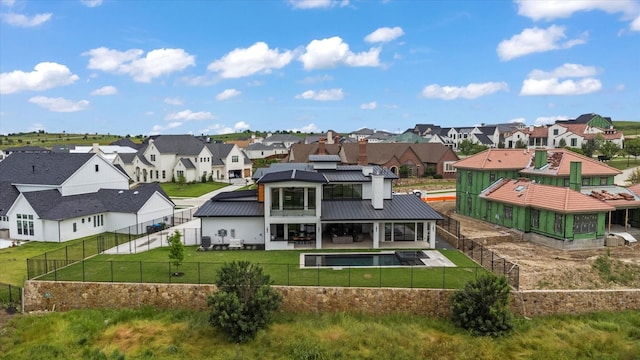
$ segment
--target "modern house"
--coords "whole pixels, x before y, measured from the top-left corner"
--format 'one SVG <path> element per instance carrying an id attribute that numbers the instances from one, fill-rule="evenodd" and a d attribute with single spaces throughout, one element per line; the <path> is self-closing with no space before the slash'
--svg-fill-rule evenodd
<path id="1" fill-rule="evenodd" d="M 3 235 L 11 239 L 53 242 L 61 242 L 109 231 L 114 231 L 132 226 L 135 233 L 144 233 L 143 223 L 173 216 L 174 204 L 157 184 L 145 184 L 130 190 L 128 176 L 99 155 L 91 153 L 15 153 L 0 163 L 0 229 L 3 229 Z"/>
<path id="2" fill-rule="evenodd" d="M 458 179 L 456 187 L 457 203 L 457 213 L 517 230 L 523 233 L 524 239 L 563 249 L 574 249 L 600 247 L 604 245 L 606 236 L 613 232 L 629 232 L 631 224 L 640 225 L 640 196 L 631 189 L 614 185 L 614 178 L 620 171 L 595 160 L 564 149 L 490 149 L 454 163 L 457 170 Z"/>
<path id="3" fill-rule="evenodd" d="M 341 159 L 336 155 L 312 155 L 309 159 L 310 163 L 284 163 L 258 169 L 254 175 L 258 188 L 254 190 L 222 193 L 204 204 L 194 215 L 201 219 L 202 235 L 211 237 L 213 244 L 225 244 L 240 241 L 244 244 L 270 250 L 296 249 L 301 247 L 321 249 L 330 244 L 349 244 L 360 241 L 365 247 L 374 248 L 399 242 L 410 242 L 418 247 L 435 247 L 435 222 L 442 217 L 416 195 L 392 195 L 392 181 L 398 177 L 390 171 L 374 165 L 340 165 Z"/>
<path id="4" fill-rule="evenodd" d="M 413 176 L 438 175 L 444 178 L 455 178 L 455 168 L 451 165 L 460 159 L 451 148 L 441 144 L 421 143 L 368 143 L 363 139 L 358 143 L 326 144 L 322 141 L 317 144 L 297 144 L 292 147 L 285 162 L 300 163 L 309 162 L 312 155 L 338 155 L 342 164 L 359 165 L 375 165 L 388 169 L 398 177 L 403 167 Z"/>
<path id="5" fill-rule="evenodd" d="M 225 181 L 235 178 L 251 178 L 252 161 L 234 144 L 208 143 L 190 135 L 159 135 L 146 140 L 137 153 L 117 154 L 113 162 L 122 167 L 134 182 L 168 182 L 173 180 L 178 181 L 180 177 L 184 176 L 186 182 L 199 182 L 204 177 L 219 181 Z"/>

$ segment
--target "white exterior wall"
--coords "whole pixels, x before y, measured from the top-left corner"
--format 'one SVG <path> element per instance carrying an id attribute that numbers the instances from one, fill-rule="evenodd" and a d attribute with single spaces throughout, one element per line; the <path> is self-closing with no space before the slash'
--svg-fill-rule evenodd
<path id="1" fill-rule="evenodd" d="M 102 233 L 106 231 L 107 218 L 106 213 L 99 213 L 81 217 L 71 218 L 59 222 L 60 240 L 62 242 L 71 240 L 83 237 Z M 94 216 L 99 216 L 102 215 L 104 219 L 104 224 L 99 226 L 94 226 Z M 73 232 L 73 223 L 76 223 L 77 231 Z M 84 223 L 82 223 L 82 219 L 85 219 Z"/>
<path id="2" fill-rule="evenodd" d="M 61 186 L 53 185 L 45 185 L 25 184 L 14 184 L 14 185 L 18 190 L 21 193 L 37 191 L 41 191 L 55 189 L 59 189 L 60 187 Z"/>
<path id="3" fill-rule="evenodd" d="M 195 181 L 201 181 L 202 175 L 206 172 L 207 179 L 211 173 L 212 169 L 211 162 L 212 154 L 206 146 L 203 147 L 201 151 L 197 158 L 197 162 L 195 162 L 197 175 L 198 179 Z"/>
<path id="4" fill-rule="evenodd" d="M 223 244 L 228 244 L 231 237 L 231 229 L 235 229 L 235 239 L 242 239 L 245 244 L 265 244 L 264 229 L 264 219 L 259 217 L 240 217 L 236 218 L 222 217 L 206 217 L 201 219 L 202 235 L 211 237 L 212 244 L 216 245 Z M 227 236 L 223 239 L 218 234 L 219 229 L 227 229 Z"/>
<path id="5" fill-rule="evenodd" d="M 173 214 L 174 206 L 165 198 L 160 194 L 156 192 L 141 208 L 138 212 L 138 221 L 139 223 L 160 219 L 166 217 L 170 218 Z M 130 224 L 124 224 L 125 225 L 120 227 L 128 226 Z"/>
<path id="6" fill-rule="evenodd" d="M 127 227 L 131 227 L 130 234 L 142 233 L 147 229 L 140 229 L 139 225 L 137 232 L 133 228 L 137 223 L 137 218 L 136 214 L 126 213 L 122 213 L 110 212 L 105 214 L 105 231 L 109 231 L 111 232 L 120 230 Z M 129 231 L 125 232 L 129 234 Z"/>
<path id="7" fill-rule="evenodd" d="M 383 185 L 382 192 L 383 190 L 383 199 L 391 199 L 392 197 L 392 181 L 388 179 L 385 179 Z M 372 188 L 372 184 L 371 182 L 367 182 L 362 184 L 362 198 L 365 199 L 372 199 L 373 197 Z"/>
<path id="8" fill-rule="evenodd" d="M 26 200 L 23 195 L 19 195 L 7 214 L 9 218 L 9 224 L 8 228 L 10 232 L 10 238 L 18 240 L 44 241 L 43 223 L 35 211 Z M 34 236 L 29 235 L 18 234 L 17 227 L 17 214 L 33 215 L 34 231 Z"/>
<path id="9" fill-rule="evenodd" d="M 90 160 L 86 162 L 83 166 L 66 180 L 62 185 L 60 191 L 63 196 L 96 192 L 100 189 L 129 189 L 129 185 L 127 177 L 114 167 L 114 166 L 98 155 L 94 155 Z M 98 172 L 94 169 L 98 165 Z"/>
<path id="10" fill-rule="evenodd" d="M 41 223 L 43 231 L 42 232 L 43 238 L 36 241 L 51 242 L 61 242 L 59 230 L 59 221 L 52 221 L 42 220 Z"/>
<path id="11" fill-rule="evenodd" d="M 226 166 L 226 170 L 225 177 L 228 177 L 229 171 L 238 170 L 242 171 L 242 177 L 244 177 L 244 169 L 248 167 L 244 163 L 244 155 L 242 151 L 235 144 L 224 160 Z M 238 156 L 238 162 L 232 162 L 233 156 Z M 250 167 L 250 163 L 248 166 Z"/>

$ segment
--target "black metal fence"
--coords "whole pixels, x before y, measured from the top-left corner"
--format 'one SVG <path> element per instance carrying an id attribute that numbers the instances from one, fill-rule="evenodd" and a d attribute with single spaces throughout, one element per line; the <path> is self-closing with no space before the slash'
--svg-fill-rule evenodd
<path id="1" fill-rule="evenodd" d="M 457 238 L 461 237 L 460 236 L 460 222 L 446 215 L 442 214 L 439 214 L 444 218 L 441 220 L 437 220 L 435 224 L 448 232 L 452 234 Z"/>
<path id="2" fill-rule="evenodd" d="M 459 249 L 469 257 L 479 264 L 485 269 L 497 275 L 506 277 L 510 286 L 517 290 L 519 289 L 519 266 L 516 264 L 500 256 L 487 248 L 476 241 L 462 237 L 458 240 Z"/>
<path id="3" fill-rule="evenodd" d="M 428 288 L 445 288 L 456 289 L 464 287 L 465 283 L 476 278 L 484 270 L 480 267 L 436 267 L 414 266 L 392 267 L 375 266 L 369 267 L 357 267 L 343 266 L 335 268 L 319 267 L 301 268 L 299 264 L 282 264 L 258 263 L 265 273 L 269 275 L 274 285 L 299 286 L 369 287 Z M 205 262 L 189 262 L 176 266 L 171 262 L 129 261 L 107 261 L 85 260 L 69 266 L 63 261 L 51 261 L 52 270 L 36 279 L 38 280 L 61 281 L 99 282 L 153 283 L 198 284 L 215 284 L 217 272 L 225 263 Z"/>
<path id="4" fill-rule="evenodd" d="M 8 284 L 0 283 L 0 307 L 5 306 L 7 310 L 19 308 L 22 301 L 22 288 L 18 287 Z"/>
<path id="5" fill-rule="evenodd" d="M 111 249 L 115 253 L 129 254 L 150 249 L 153 241 L 167 242 L 167 238 L 174 231 L 162 231 L 169 227 L 182 224 L 193 219 L 194 208 L 190 208 L 175 213 L 171 218 L 171 222 L 158 227 L 146 224 L 162 224 L 158 222 L 150 222 L 142 223 L 115 231 L 96 235 L 82 241 L 65 246 L 27 259 L 27 278 L 31 279 L 48 273 L 57 268 L 68 266 Z M 187 245 L 197 245 L 200 237 L 199 229 L 178 229 L 182 235 L 183 242 Z M 145 231 L 139 231 L 144 227 Z"/>

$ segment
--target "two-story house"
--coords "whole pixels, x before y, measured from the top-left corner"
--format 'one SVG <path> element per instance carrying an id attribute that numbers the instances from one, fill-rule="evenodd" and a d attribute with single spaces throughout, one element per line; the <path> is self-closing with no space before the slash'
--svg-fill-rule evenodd
<path id="1" fill-rule="evenodd" d="M 130 190 L 128 176 L 98 154 L 86 153 L 15 153 L 0 163 L 0 228 L 8 230 L 10 239 L 36 241 L 61 242 L 109 231 L 113 232 L 123 228 L 132 227 L 129 231 L 135 233 L 144 233 L 144 223 L 173 216 L 174 204 L 157 184 L 144 184 Z"/>
<path id="2" fill-rule="evenodd" d="M 210 236 L 214 244 L 226 244 L 232 239 L 239 239 L 248 245 L 271 250 L 293 249 L 303 247 L 320 249 L 330 244 L 350 244 L 354 242 L 362 242 L 364 246 L 371 248 L 391 246 L 396 242 L 411 242 L 412 246 L 435 248 L 435 222 L 442 217 L 416 195 L 392 195 L 392 180 L 397 178 L 393 173 L 378 166 L 362 165 L 340 165 L 340 157 L 336 155 L 312 155 L 309 163 L 290 163 L 274 164 L 270 167 L 258 169 L 254 175 L 258 188 L 254 190 L 222 193 L 204 204 L 193 216 L 200 217 L 203 236 Z"/>

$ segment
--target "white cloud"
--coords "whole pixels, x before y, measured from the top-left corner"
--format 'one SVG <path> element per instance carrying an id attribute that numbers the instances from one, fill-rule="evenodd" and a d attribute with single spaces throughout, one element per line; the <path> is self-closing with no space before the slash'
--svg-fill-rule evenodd
<path id="1" fill-rule="evenodd" d="M 250 125 L 242 120 L 234 125 L 234 128 L 235 132 L 242 132 L 242 131 L 250 129 Z"/>
<path id="2" fill-rule="evenodd" d="M 522 117 L 518 117 L 520 118 L 514 118 L 508 121 L 510 123 L 526 123 L 526 118 Z"/>
<path id="3" fill-rule="evenodd" d="M 360 109 L 367 110 L 373 110 L 377 108 L 377 104 L 374 100 L 373 102 L 365 103 L 364 103 L 360 105 Z"/>
<path id="4" fill-rule="evenodd" d="M 472 83 L 464 87 L 448 86 L 441 86 L 437 84 L 432 84 L 425 87 L 421 93 L 424 98 L 437 98 L 445 100 L 452 100 L 457 98 L 474 99 L 483 96 L 492 94 L 499 91 L 508 91 L 508 85 L 504 82 L 488 82 L 484 83 Z"/>
<path id="5" fill-rule="evenodd" d="M 556 49 L 566 49 L 577 45 L 586 43 L 586 39 L 574 39 L 563 41 L 566 37 L 565 32 L 565 28 L 562 26 L 551 25 L 548 29 L 541 29 L 536 27 L 532 28 L 524 29 L 520 34 L 512 36 L 511 39 L 500 42 L 497 48 L 498 55 L 501 60 L 506 61 L 519 57 L 533 53 L 544 52 Z M 582 37 L 586 38 L 586 34 Z"/>
<path id="6" fill-rule="evenodd" d="M 180 126 L 184 123 L 177 121 L 176 122 L 172 122 L 165 125 L 153 125 L 151 133 L 152 135 L 157 134 L 163 131 L 169 130 Z"/>
<path id="7" fill-rule="evenodd" d="M 316 133 L 320 131 L 320 130 L 314 123 L 310 123 L 310 124 L 303 126 L 301 128 L 297 128 L 289 129 L 287 130 L 293 132 L 297 132 L 299 131 L 303 133 Z"/>
<path id="8" fill-rule="evenodd" d="M 592 93 L 600 90 L 602 85 L 599 80 L 592 77 L 597 74 L 597 69 L 594 67 L 577 64 L 566 63 L 561 66 L 549 72 L 536 69 L 529 73 L 529 78 L 524 80 L 520 95 L 576 95 Z M 568 79 L 566 80 L 560 80 L 564 78 L 581 78 L 577 80 Z"/>
<path id="9" fill-rule="evenodd" d="M 208 71 L 221 72 L 220 76 L 224 78 L 237 78 L 249 76 L 258 73 L 269 73 L 274 69 L 279 69 L 289 64 L 293 58 L 293 53 L 290 51 L 281 52 L 277 49 L 270 49 L 266 43 L 262 42 L 258 42 L 246 49 L 239 48 L 235 49 L 219 60 L 217 60 L 208 65 Z"/>
<path id="10" fill-rule="evenodd" d="M 227 100 L 237 96 L 241 95 L 241 91 L 240 91 L 236 89 L 225 89 L 224 91 L 220 93 L 216 96 L 216 100 L 221 101 Z"/>
<path id="11" fill-rule="evenodd" d="M 640 16 L 637 16 L 632 22 L 630 26 L 631 30 L 636 31 L 640 31 Z"/>
<path id="12" fill-rule="evenodd" d="M 295 96 L 296 99 L 301 99 L 323 101 L 334 101 L 343 99 L 344 95 L 342 89 L 331 89 L 329 90 L 319 90 L 321 91 L 308 90 L 300 94 Z"/>
<path id="13" fill-rule="evenodd" d="M 305 9 L 328 8 L 336 6 L 344 7 L 349 5 L 349 0 L 288 0 L 289 4 L 296 9 Z"/>
<path id="14" fill-rule="evenodd" d="M 177 106 L 183 105 L 184 101 L 182 99 L 175 97 L 177 98 L 165 98 L 164 101 L 165 104 Z"/>
<path id="15" fill-rule="evenodd" d="M 305 84 L 311 84 L 325 82 L 333 81 L 333 77 L 329 75 L 325 74 L 326 75 L 322 75 L 312 76 L 306 77 L 300 81 L 300 83 Z"/>
<path id="16" fill-rule="evenodd" d="M 29 99 L 29 102 L 33 103 L 41 107 L 53 112 L 75 112 L 84 110 L 89 107 L 89 101 L 86 100 L 74 101 L 68 99 L 60 98 L 53 98 L 42 96 L 37 96 Z"/>
<path id="17" fill-rule="evenodd" d="M 105 86 L 91 92 L 92 97 L 93 96 L 101 96 L 112 95 L 117 94 L 117 88 L 113 86 Z"/>
<path id="18" fill-rule="evenodd" d="M 569 119 L 569 117 L 560 115 L 562 116 L 557 116 L 539 117 L 535 119 L 534 124 L 536 126 L 541 126 L 545 125 L 554 124 L 556 120 L 565 120 Z"/>
<path id="19" fill-rule="evenodd" d="M 68 67 L 60 64 L 49 62 L 38 63 L 34 68 L 34 71 L 28 73 L 18 70 L 0 74 L 0 94 L 8 94 L 23 91 L 34 91 L 45 90 L 60 86 L 69 85 L 80 78 L 76 75 L 71 73 Z"/>
<path id="20" fill-rule="evenodd" d="M 27 132 L 36 132 L 42 130 L 46 130 L 45 126 L 43 124 L 39 123 L 36 123 L 31 125 L 27 128 Z"/>
<path id="21" fill-rule="evenodd" d="M 637 15 L 640 7 L 637 2 L 630 0 L 573 0 L 569 1 L 563 0 L 537 1 L 523 0 L 516 0 L 518 7 L 518 14 L 536 20 L 551 20 L 559 18 L 567 18 L 573 15 L 575 12 L 599 10 L 609 13 L 616 13 L 620 12 L 627 16 Z"/>
<path id="22" fill-rule="evenodd" d="M 203 120 L 208 120 L 216 118 L 209 112 L 194 112 L 190 110 L 185 110 L 178 112 L 165 115 L 165 120 L 172 120 L 189 121 L 196 120 L 194 121 Z"/>
<path id="23" fill-rule="evenodd" d="M 91 8 L 100 6 L 101 5 L 102 5 L 103 0 L 81 0 L 81 3 L 88 7 L 92 7 Z"/>
<path id="24" fill-rule="evenodd" d="M 182 49 L 156 49 L 149 52 L 143 57 L 144 52 L 139 49 L 132 49 L 125 51 L 121 51 L 100 47 L 81 54 L 90 57 L 88 68 L 94 70 L 100 70 L 105 72 L 130 75 L 137 82 L 149 82 L 155 78 L 173 73 L 195 65 L 195 57 L 187 53 Z"/>
<path id="25" fill-rule="evenodd" d="M 349 46 L 340 37 L 335 37 L 312 41 L 306 46 L 305 53 L 298 57 L 298 60 L 302 62 L 306 70 L 326 68 L 332 68 L 340 65 L 344 65 L 356 67 L 376 67 L 380 65 L 379 56 L 381 49 L 377 47 L 371 48 L 368 52 L 354 53 L 349 50 Z"/>
<path id="26" fill-rule="evenodd" d="M 393 40 L 405 34 L 401 27 L 395 27 L 391 28 L 387 27 L 382 27 L 367 35 L 364 40 L 369 43 L 388 42 Z"/>
<path id="27" fill-rule="evenodd" d="M 16 0 L 0 0 L 0 5 L 4 5 L 10 7 L 12 7 L 15 3 Z"/>
<path id="28" fill-rule="evenodd" d="M 22 14 L 10 13 L 4 13 L 0 14 L 1 20 L 10 25 L 22 27 L 36 27 L 50 20 L 52 16 L 52 13 L 47 13 L 37 14 L 31 17 Z"/>

